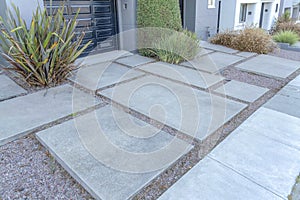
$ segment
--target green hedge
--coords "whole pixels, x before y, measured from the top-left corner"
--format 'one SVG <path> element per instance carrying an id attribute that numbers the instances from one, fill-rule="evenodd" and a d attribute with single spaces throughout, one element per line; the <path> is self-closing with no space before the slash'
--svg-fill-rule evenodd
<path id="1" fill-rule="evenodd" d="M 180 10 L 179 1 L 177 0 L 138 0 L 137 19 L 137 23 L 139 28 L 148 27 L 159 27 L 172 29 L 177 31 L 181 31 L 182 27 Z"/>
<path id="2" fill-rule="evenodd" d="M 138 34 L 138 48 L 140 54 L 146 56 L 151 57 L 155 56 L 152 51 L 150 47 L 155 43 L 160 40 L 166 36 L 170 35 L 174 31 L 182 31 L 180 8 L 178 0 L 138 0 L 137 18 L 137 22 L 138 28 L 147 28 L 145 29 L 139 29 Z M 165 28 L 161 30 L 151 29 L 149 30 L 150 27 Z"/>

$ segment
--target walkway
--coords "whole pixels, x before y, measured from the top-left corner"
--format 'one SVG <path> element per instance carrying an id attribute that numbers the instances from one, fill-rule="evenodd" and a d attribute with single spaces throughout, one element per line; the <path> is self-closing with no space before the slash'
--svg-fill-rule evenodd
<path id="1" fill-rule="evenodd" d="M 275 57 L 244 52 L 202 42 L 204 48 L 194 60 L 176 65 L 172 65 L 122 51 L 116 51 L 88 57 L 80 60 L 85 66 L 79 69 L 75 76 L 62 85 L 46 90 L 28 91 L 18 85 L 4 73 L 0 74 L 0 145 L 4 146 L 27 135 L 34 135 L 51 153 L 62 166 L 94 197 L 98 199 L 159 198 L 166 199 L 237 199 L 241 197 L 251 199 L 283 199 L 288 195 L 300 170 L 300 146 L 299 77 L 285 86 L 292 79 L 300 74 L 300 62 Z"/>

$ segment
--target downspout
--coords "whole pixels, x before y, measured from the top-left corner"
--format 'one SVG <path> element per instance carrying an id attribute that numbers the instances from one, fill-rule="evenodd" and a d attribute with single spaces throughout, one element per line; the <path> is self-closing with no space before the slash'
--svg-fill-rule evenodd
<path id="1" fill-rule="evenodd" d="M 219 33 L 220 25 L 220 21 L 221 7 L 221 0 L 220 0 L 218 4 L 218 11 L 217 24 L 217 33 Z"/>

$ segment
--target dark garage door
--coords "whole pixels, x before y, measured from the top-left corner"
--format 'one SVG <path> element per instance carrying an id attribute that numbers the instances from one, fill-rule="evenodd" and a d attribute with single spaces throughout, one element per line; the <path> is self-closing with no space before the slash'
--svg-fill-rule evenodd
<path id="1" fill-rule="evenodd" d="M 45 5 L 49 13 L 50 9 L 50 3 L 52 6 L 52 12 L 59 7 L 63 5 L 66 7 L 64 12 L 67 18 L 72 18 L 77 12 L 79 8 L 80 10 L 78 18 L 78 25 L 75 31 L 79 34 L 84 30 L 86 34 L 83 43 L 84 44 L 91 40 L 92 40 L 92 43 L 83 55 L 99 53 L 113 50 L 117 49 L 118 42 L 116 37 L 111 37 L 117 33 L 117 20 L 115 0 L 68 0 L 64 1 L 60 0 L 54 0 L 50 1 L 45 1 Z"/>

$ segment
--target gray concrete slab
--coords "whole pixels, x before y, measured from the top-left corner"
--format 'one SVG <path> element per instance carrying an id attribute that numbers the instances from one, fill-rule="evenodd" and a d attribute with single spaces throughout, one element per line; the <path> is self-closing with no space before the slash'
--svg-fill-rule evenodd
<path id="1" fill-rule="evenodd" d="M 134 70 L 128 68 L 119 64 L 108 62 L 102 62 L 104 63 L 100 63 L 93 65 L 81 68 L 77 71 L 71 79 L 73 81 L 80 85 L 81 85 L 91 90 L 95 90 L 124 81 L 143 75 L 144 73 Z"/>
<path id="2" fill-rule="evenodd" d="M 225 77 L 210 74 L 208 73 L 202 72 L 184 67 L 176 65 L 169 64 L 161 62 L 158 62 L 149 64 L 140 67 L 138 68 L 148 72 L 174 80 L 176 80 L 187 84 L 206 89 L 211 86 L 225 79 L 223 78 Z"/>
<path id="3" fill-rule="evenodd" d="M 195 166 L 160 197 L 159 200 L 188 199 L 191 200 L 223 200 L 246 199 L 256 200 L 269 199 L 283 199 L 267 190 L 221 164 L 207 157 Z"/>
<path id="4" fill-rule="evenodd" d="M 153 76 L 146 76 L 117 86 L 106 90 L 101 91 L 97 93 L 111 99 L 125 106 L 133 109 L 151 118 L 168 125 L 189 135 L 197 138 L 201 140 L 205 138 L 237 114 L 246 107 L 246 105 L 204 92 L 193 89 L 190 87 L 161 78 Z"/>
<path id="5" fill-rule="evenodd" d="M 247 119 L 247 122 L 242 124 L 239 128 L 241 130 L 250 130 L 255 133 L 263 135 L 279 142 L 290 146 L 296 148 L 300 150 L 300 119 L 289 115 L 284 113 L 262 107 Z"/>
<path id="6" fill-rule="evenodd" d="M 198 57 L 214 52 L 212 50 L 201 48 L 200 52 L 198 53 L 196 57 Z"/>
<path id="7" fill-rule="evenodd" d="M 141 121 L 135 118 L 134 119 L 127 114 L 112 108 L 108 106 L 99 109 L 94 112 L 79 117 L 36 134 L 38 138 L 50 151 L 65 169 L 75 178 L 97 199 L 110 199 L 119 200 L 128 199 L 171 164 L 190 149 L 190 145 L 164 132 L 160 131 Z M 152 136 L 140 138 L 141 130 L 148 132 L 150 130 Z M 128 117 L 133 120 L 130 125 L 126 124 L 123 117 Z M 149 171 L 143 171 L 145 166 Z M 173 147 L 167 147 L 172 143 Z M 133 166 L 135 171 L 131 171 Z M 103 157 L 99 157 L 101 153 Z"/>
<path id="8" fill-rule="evenodd" d="M 264 103 L 264 107 L 268 108 L 281 112 L 300 118 L 300 87 L 293 86 L 289 86 L 289 85 L 285 87 L 265 104 Z"/>
<path id="9" fill-rule="evenodd" d="M 249 52 L 240 52 L 235 55 L 237 55 L 247 58 L 257 55 L 257 53 Z"/>
<path id="10" fill-rule="evenodd" d="M 25 94 L 27 91 L 18 85 L 13 81 L 5 75 L 3 74 L 1 75 L 0 76 L 0 100 L 1 100 L 16 96 L 21 94 Z"/>
<path id="11" fill-rule="evenodd" d="M 298 76 L 287 85 L 289 85 L 293 86 L 300 87 L 300 75 Z"/>
<path id="12" fill-rule="evenodd" d="M 116 60 L 116 62 L 132 67 L 134 67 L 148 63 L 156 61 L 154 59 L 142 56 L 135 54 L 137 55 L 130 56 Z"/>
<path id="13" fill-rule="evenodd" d="M 104 62 L 113 61 L 120 58 L 133 55 L 133 54 L 127 51 L 123 50 L 114 50 L 116 51 L 111 51 L 103 53 L 92 55 L 87 56 L 82 58 L 77 59 L 75 62 L 75 64 L 80 64 L 86 66 L 92 65 Z"/>
<path id="14" fill-rule="evenodd" d="M 209 154 L 209 156 L 236 171 L 242 175 L 286 199 L 287 195 L 289 194 L 294 183 L 295 179 L 299 172 L 300 162 L 299 150 L 283 144 L 261 134 L 270 130 L 266 129 L 260 129 L 260 132 L 255 132 L 250 129 L 239 129 L 239 128 L 232 133 Z M 288 129 L 288 127 L 283 124 L 281 125 L 284 126 Z"/>
<path id="15" fill-rule="evenodd" d="M 92 96 L 75 89 L 68 85 L 64 85 L 27 95 L 0 102 L 0 146 L 14 139 L 23 135 L 27 132 L 42 125 L 53 121 L 97 104 L 100 102 Z"/>
<path id="16" fill-rule="evenodd" d="M 212 73 L 214 73 L 223 68 L 238 62 L 244 59 L 244 58 L 239 56 L 233 55 L 228 54 L 219 52 L 215 52 L 201 57 L 196 57 L 194 60 L 182 63 L 180 64 L 182 65 L 192 67 L 196 69 L 202 70 L 205 71 Z"/>
<path id="17" fill-rule="evenodd" d="M 205 41 L 201 41 L 200 44 L 201 47 L 214 50 L 217 51 L 231 54 L 236 53 L 237 53 L 240 51 L 233 49 L 223 46 L 219 45 L 216 45 Z"/>
<path id="18" fill-rule="evenodd" d="M 300 62 L 290 60 L 282 58 L 266 55 L 260 55 L 258 56 L 250 59 L 236 66 L 238 68 L 242 69 L 242 70 L 264 75 L 271 77 L 286 78 L 298 69 L 300 68 Z"/>
<path id="19" fill-rule="evenodd" d="M 232 97 L 249 102 L 253 102 L 259 98 L 267 92 L 269 90 L 266 88 L 260 87 L 237 81 L 233 80 L 223 85 L 215 90 L 217 92 L 221 94 L 225 94 L 226 95 Z"/>

